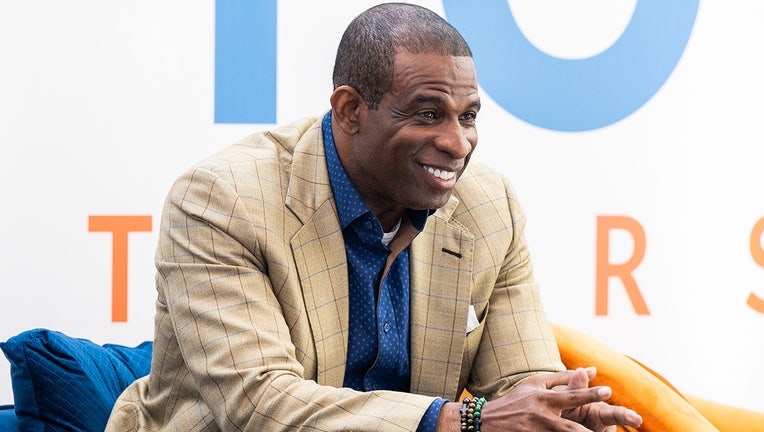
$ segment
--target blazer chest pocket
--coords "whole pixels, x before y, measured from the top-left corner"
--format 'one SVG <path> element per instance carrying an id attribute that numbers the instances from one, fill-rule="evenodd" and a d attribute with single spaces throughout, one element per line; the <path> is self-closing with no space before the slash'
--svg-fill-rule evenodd
<path id="1" fill-rule="evenodd" d="M 487 315 L 488 307 L 488 303 L 483 303 L 482 311 L 479 306 L 477 308 L 472 305 L 469 306 L 468 318 L 466 330 L 465 344 L 463 354 L 460 376 L 459 388 L 462 389 L 466 384 L 480 343 L 482 339 L 482 335 L 485 327 L 485 320 Z"/>

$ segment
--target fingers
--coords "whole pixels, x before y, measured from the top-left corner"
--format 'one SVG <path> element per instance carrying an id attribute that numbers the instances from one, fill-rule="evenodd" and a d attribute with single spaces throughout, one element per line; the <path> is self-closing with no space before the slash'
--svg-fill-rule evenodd
<path id="1" fill-rule="evenodd" d="M 492 430 L 555 431 L 586 432 L 596 431 L 604 432 L 607 425 L 597 426 L 599 418 L 588 424 L 581 421 L 587 418 L 585 413 L 586 409 L 579 406 L 588 407 L 588 402 L 592 397 L 590 393 L 596 393 L 597 389 L 583 389 L 556 391 L 541 388 L 538 383 L 532 384 L 527 382 L 522 383 L 511 392 L 503 397 L 485 403 L 481 412 L 482 420 L 486 425 L 490 424 Z M 576 405 L 575 414 L 563 415 L 563 410 L 559 407 Z M 614 413 L 602 411 L 603 414 L 611 415 Z"/>
<path id="2" fill-rule="evenodd" d="M 576 374 L 576 371 L 568 370 L 566 371 L 542 375 L 538 375 L 535 377 L 530 378 L 533 379 L 535 378 L 541 381 L 544 385 L 546 389 L 551 389 L 557 386 L 569 386 L 571 378 Z"/>
<path id="3" fill-rule="evenodd" d="M 554 391 L 547 395 L 549 406 L 561 411 L 566 411 L 576 409 L 592 403 L 602 402 L 610 398 L 612 393 L 611 388 L 604 386 L 599 387 L 576 389 L 569 389 L 562 391 Z"/>
<path id="4" fill-rule="evenodd" d="M 639 427 L 642 423 L 642 418 L 633 410 L 620 406 L 613 406 L 606 404 L 598 404 L 591 407 L 589 415 L 594 415 L 598 416 L 602 424 L 609 425 L 624 425 L 634 427 Z"/>
<path id="5" fill-rule="evenodd" d="M 486 404 L 484 421 L 489 419 L 496 424 L 533 426 L 537 430 L 593 431 L 602 432 L 609 432 L 613 425 L 639 427 L 643 421 L 638 414 L 626 408 L 609 405 L 603 402 L 612 396 L 611 387 L 603 386 L 589 387 L 589 383 L 596 374 L 595 368 L 581 369 L 545 375 L 536 375 L 523 381 L 504 397 Z"/>
<path id="6" fill-rule="evenodd" d="M 570 370 L 541 376 L 546 385 L 546 388 L 549 389 L 560 386 L 566 386 L 574 388 L 586 388 L 591 381 L 596 375 L 596 368 L 592 367 L 586 368 L 579 368 L 575 370 Z"/>
<path id="7" fill-rule="evenodd" d="M 585 370 L 588 377 L 589 382 L 591 382 L 593 380 L 597 373 L 597 371 L 596 367 L 592 366 L 586 368 L 582 368 Z"/>
<path id="8" fill-rule="evenodd" d="M 588 402 L 592 404 L 586 409 L 587 416 L 593 416 L 599 419 L 598 424 L 607 425 L 623 425 L 635 427 L 639 427 L 642 422 L 642 418 L 634 411 L 621 406 L 614 406 L 602 403 L 594 403 Z M 588 394 L 579 394 L 567 392 L 569 399 L 563 403 L 572 404 L 579 404 L 568 410 L 587 405 L 587 402 L 581 403 L 590 399 L 594 402 L 607 401 L 612 395 L 612 391 L 609 387 L 603 386 L 590 388 L 600 399 L 596 401 L 595 396 Z M 580 368 L 569 374 L 570 379 L 567 388 L 568 391 L 573 390 L 582 390 L 587 389 L 590 382 L 596 375 L 596 368 L 591 367 L 586 369 Z M 560 386 L 556 386 L 554 390 L 561 391 Z"/>
<path id="9" fill-rule="evenodd" d="M 550 392 L 546 396 L 547 402 L 550 407 L 557 410 L 564 411 L 574 410 L 589 404 L 608 400 L 612 395 L 612 391 L 610 387 L 605 386 L 589 387 L 590 382 L 596 374 L 596 368 L 579 368 L 579 369 L 562 372 L 558 374 L 546 376 L 544 383 Z M 561 384 L 566 380 L 568 384 Z"/>
<path id="10" fill-rule="evenodd" d="M 587 388 L 591 379 L 588 371 L 582 368 L 577 368 L 574 372 L 570 378 L 568 386 L 571 389 L 580 389 Z"/>
<path id="11" fill-rule="evenodd" d="M 576 369 L 572 374 L 568 370 L 567 375 L 570 379 L 567 385 L 556 385 L 550 388 L 553 390 L 559 391 L 569 389 L 587 388 L 589 384 L 596 374 L 596 368 L 590 367 L 585 369 L 581 368 Z"/>

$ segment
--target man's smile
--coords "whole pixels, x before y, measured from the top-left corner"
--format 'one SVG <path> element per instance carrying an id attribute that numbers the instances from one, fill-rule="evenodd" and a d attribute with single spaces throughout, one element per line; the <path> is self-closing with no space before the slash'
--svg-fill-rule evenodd
<path id="1" fill-rule="evenodd" d="M 421 165 L 427 172 L 436 177 L 442 180 L 450 180 L 454 178 L 457 172 L 453 171 L 449 171 L 425 165 Z"/>

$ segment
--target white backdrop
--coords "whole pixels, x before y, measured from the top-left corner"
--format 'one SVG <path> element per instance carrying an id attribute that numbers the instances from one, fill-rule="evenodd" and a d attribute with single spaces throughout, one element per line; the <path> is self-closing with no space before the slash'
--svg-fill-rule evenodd
<path id="1" fill-rule="evenodd" d="M 528 124 L 501 107 L 485 91 L 479 120 L 480 142 L 475 157 L 502 169 L 514 183 L 529 217 L 528 235 L 550 320 L 583 330 L 655 369 L 685 393 L 764 412 L 764 342 L 764 313 L 746 303 L 750 295 L 764 299 L 764 269 L 753 259 L 763 248 L 761 236 L 751 238 L 756 222 L 764 218 L 762 117 L 764 113 L 763 3 L 744 0 L 703 1 L 700 5 L 689 42 L 670 78 L 646 104 L 623 120 L 598 129 L 579 132 L 559 132 Z M 133 345 L 152 337 L 155 292 L 153 258 L 162 203 L 172 181 L 189 165 L 267 124 L 214 124 L 215 3 L 182 1 L 40 0 L 0 2 L 0 184 L 2 188 L 0 219 L 0 341 L 30 328 L 45 327 L 98 342 Z M 355 15 L 376 1 L 278 1 L 277 122 L 282 123 L 327 109 L 334 52 L 344 27 Z M 617 41 L 630 21 L 637 0 L 509 0 L 512 12 L 526 37 L 540 50 L 560 58 L 586 58 L 600 53 Z M 619 279 L 610 277 L 608 314 L 595 315 L 596 237 L 598 216 L 624 215 L 637 221 L 645 232 L 646 255 L 632 274 L 649 309 L 649 315 L 637 315 Z M 153 231 L 129 233 L 127 322 L 111 322 L 112 234 L 88 231 L 88 217 L 94 215 L 134 215 L 152 217 Z M 632 254 L 634 239 L 622 229 L 610 233 L 610 263 L 625 262 Z M 12 403 L 8 362 L 0 358 L 0 403 Z M 443 3 L 434 0 L 417 2 L 447 16 Z"/>

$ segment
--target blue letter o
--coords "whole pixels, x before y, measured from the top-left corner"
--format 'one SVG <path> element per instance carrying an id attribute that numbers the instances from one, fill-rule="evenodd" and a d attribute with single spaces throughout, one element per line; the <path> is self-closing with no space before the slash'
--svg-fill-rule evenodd
<path id="1" fill-rule="evenodd" d="M 449 21 L 462 33 L 472 48 L 480 84 L 491 97 L 506 110 L 524 121 L 546 129 L 562 131 L 582 131 L 600 128 L 619 121 L 637 110 L 654 95 L 668 78 L 681 57 L 693 27 L 699 0 L 639 0 L 629 24 L 617 42 L 600 54 L 584 59 L 562 59 L 544 53 L 531 44 L 523 35 L 513 17 L 507 0 L 486 0 L 475 2 L 444 0 L 443 4 Z"/>

